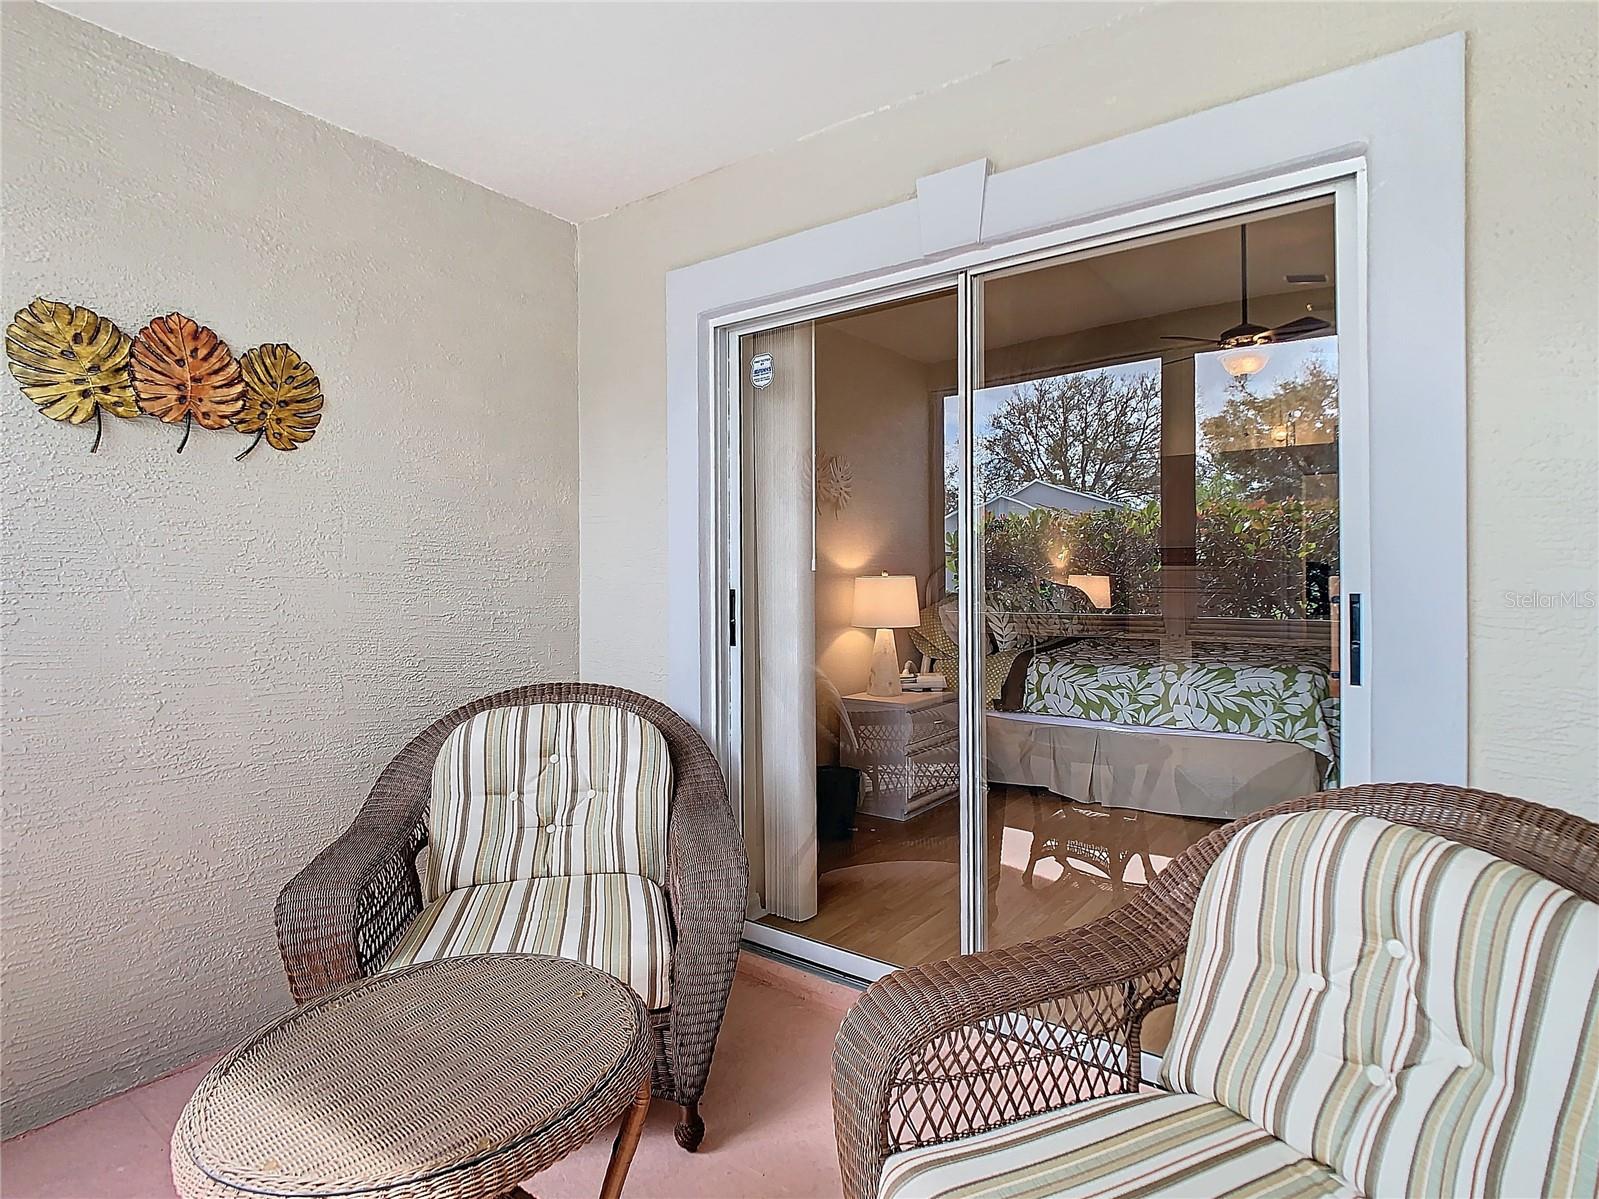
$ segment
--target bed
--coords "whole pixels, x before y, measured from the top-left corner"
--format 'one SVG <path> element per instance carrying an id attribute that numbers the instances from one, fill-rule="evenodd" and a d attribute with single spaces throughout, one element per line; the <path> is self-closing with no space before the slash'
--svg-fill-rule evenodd
<path id="1" fill-rule="evenodd" d="M 1025 655 L 1016 665 L 1021 675 L 1020 695 L 986 716 L 988 781 L 1041 788 L 1078 801 L 1220 820 L 1237 819 L 1281 799 L 1317 791 L 1332 781 L 1337 754 L 1337 703 L 1332 694 L 1325 655 L 1310 647 L 1209 642 L 1172 643 L 1109 637 L 1080 639 Z"/>

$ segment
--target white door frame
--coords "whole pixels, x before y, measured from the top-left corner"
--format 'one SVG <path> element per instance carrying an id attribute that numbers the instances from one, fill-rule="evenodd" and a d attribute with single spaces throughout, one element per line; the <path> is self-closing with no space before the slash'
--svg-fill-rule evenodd
<path id="1" fill-rule="evenodd" d="M 1370 459 L 1364 502 L 1373 519 L 1364 633 L 1370 715 L 1370 761 L 1350 777 L 1466 781 L 1466 521 L 1464 255 L 1464 36 L 1458 34 L 1058 157 L 990 176 L 981 162 L 917 180 L 917 198 L 668 273 L 667 285 L 669 701 L 708 736 L 734 780 L 737 763 L 727 760 L 725 666 L 727 600 L 720 562 L 728 482 L 718 468 L 726 435 L 715 380 L 729 353 L 727 328 L 810 305 L 848 306 L 865 294 L 1010 259 L 1125 237 L 1128 227 L 1166 220 L 1187 223 L 1198 214 L 1341 178 L 1354 179 L 1358 197 L 1352 265 L 1367 286 L 1364 310 L 1347 313 L 1351 326 L 1365 324 L 1366 361 L 1339 364 L 1366 373 Z"/>

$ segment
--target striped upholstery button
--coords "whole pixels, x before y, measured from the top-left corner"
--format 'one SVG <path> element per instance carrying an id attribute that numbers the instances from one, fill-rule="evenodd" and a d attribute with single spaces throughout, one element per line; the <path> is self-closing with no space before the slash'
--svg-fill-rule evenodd
<path id="1" fill-rule="evenodd" d="M 1476 1059 L 1467 1047 L 1461 1045 L 1456 1047 L 1455 1054 L 1456 1066 L 1460 1069 L 1468 1069 L 1474 1064 Z"/>
<path id="2" fill-rule="evenodd" d="M 585 793 L 585 798 L 592 799 L 596 797 L 597 793 L 596 789 L 590 788 Z"/>
<path id="3" fill-rule="evenodd" d="M 1303 976 L 1304 985 L 1313 993 L 1320 993 L 1326 990 L 1327 983 L 1324 977 L 1316 973 L 1308 973 Z"/>
<path id="4" fill-rule="evenodd" d="M 1389 1080 L 1389 1075 L 1379 1066 L 1374 1064 L 1367 1067 L 1364 1073 L 1368 1082 L 1375 1086 L 1385 1085 Z"/>
<path id="5" fill-rule="evenodd" d="M 558 763 L 560 759 L 560 755 L 557 753 L 552 753 L 547 760 L 551 763 Z"/>
<path id="6" fill-rule="evenodd" d="M 1385 945 L 1386 952 L 1391 958 L 1398 959 L 1402 959 L 1406 957 L 1408 952 L 1405 946 L 1397 939 L 1388 939 Z"/>

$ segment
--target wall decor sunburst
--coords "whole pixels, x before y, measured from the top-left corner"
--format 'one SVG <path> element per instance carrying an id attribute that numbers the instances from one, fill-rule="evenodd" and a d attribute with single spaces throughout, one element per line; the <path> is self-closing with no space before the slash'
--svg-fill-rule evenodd
<path id="1" fill-rule="evenodd" d="M 850 505 L 853 489 L 853 469 L 849 461 L 840 455 L 824 455 L 818 460 L 816 472 L 816 496 L 818 508 L 824 505 L 832 508 L 836 518 Z"/>

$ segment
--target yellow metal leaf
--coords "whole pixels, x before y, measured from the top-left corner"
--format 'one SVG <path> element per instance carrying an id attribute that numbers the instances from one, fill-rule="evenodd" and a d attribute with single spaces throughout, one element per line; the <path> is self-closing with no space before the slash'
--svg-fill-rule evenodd
<path id="1" fill-rule="evenodd" d="M 246 352 L 240 362 L 244 384 L 244 406 L 232 423 L 240 432 L 256 434 L 255 441 L 236 457 L 241 458 L 253 450 L 263 436 L 274 449 L 290 451 L 311 438 L 320 421 L 323 399 L 320 382 L 312 367 L 291 347 L 285 344 L 267 344 Z"/>
<path id="2" fill-rule="evenodd" d="M 16 313 L 6 332 L 6 347 L 10 371 L 25 395 L 52 419 L 81 424 L 102 409 L 120 417 L 131 418 L 139 414 L 132 384 L 130 363 L 131 339 L 109 320 L 85 308 L 39 298 Z"/>

